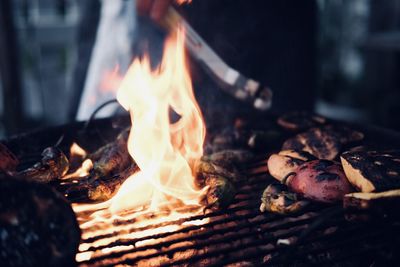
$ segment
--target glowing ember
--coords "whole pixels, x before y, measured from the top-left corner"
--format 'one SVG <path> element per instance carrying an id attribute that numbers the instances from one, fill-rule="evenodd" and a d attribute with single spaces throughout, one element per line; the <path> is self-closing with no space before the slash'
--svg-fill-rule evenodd
<path id="1" fill-rule="evenodd" d="M 110 211 L 114 213 L 124 209 L 135 208 L 150 203 L 150 207 L 155 210 L 161 205 L 165 205 L 171 199 L 178 200 L 186 204 L 197 204 L 203 191 L 195 188 L 190 163 L 202 156 L 205 133 L 205 127 L 200 110 L 195 100 L 192 89 L 190 76 L 187 69 L 184 52 L 184 34 L 180 29 L 176 35 L 167 40 L 163 59 L 160 65 L 156 70 L 152 71 L 147 56 L 142 60 L 135 60 L 122 81 L 116 97 L 124 108 L 130 112 L 132 127 L 128 141 L 128 151 L 136 162 L 141 171 L 128 178 L 111 202 Z M 171 109 L 181 117 L 175 122 L 171 122 L 169 116 Z"/>

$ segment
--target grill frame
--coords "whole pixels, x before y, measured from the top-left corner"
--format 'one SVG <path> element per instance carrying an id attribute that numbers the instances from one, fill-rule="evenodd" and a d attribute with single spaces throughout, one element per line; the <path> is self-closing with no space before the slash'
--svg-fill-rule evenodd
<path id="1" fill-rule="evenodd" d="M 248 180 L 241 183 L 247 186 L 242 188 L 229 209 L 208 213 L 177 221 L 178 224 L 207 217 L 220 219 L 201 226 L 195 225 L 189 226 L 172 233 L 159 234 L 151 237 L 160 239 L 183 233 L 199 232 L 194 241 L 192 236 L 173 239 L 145 247 L 137 246 L 132 251 L 156 250 L 153 256 L 162 256 L 168 259 L 159 265 L 164 266 L 172 266 L 181 265 L 200 266 L 205 262 L 210 266 L 222 266 L 236 263 L 244 265 L 244 261 L 250 261 L 254 266 L 266 264 L 263 259 L 270 254 L 274 254 L 266 263 L 275 266 L 339 265 L 354 261 L 354 256 L 358 255 L 361 261 L 394 261 L 398 259 L 396 246 L 400 245 L 400 224 L 398 219 L 381 219 L 370 222 L 347 222 L 343 216 L 344 210 L 339 206 L 327 206 L 319 204 L 313 204 L 305 211 L 289 216 L 284 216 L 273 214 L 261 214 L 258 209 L 261 192 L 273 179 L 264 173 L 254 173 L 246 177 Z M 22 161 L 21 168 L 27 167 L 38 159 L 43 148 L 54 144 L 63 136 L 60 146 L 65 151 L 74 140 L 90 151 L 112 139 L 129 120 L 126 116 L 116 118 L 94 120 L 87 129 L 84 122 L 75 123 L 36 131 L 12 137 L 4 142 Z M 388 148 L 400 148 L 400 134 L 388 130 L 369 126 L 357 125 L 353 127 L 366 133 L 366 141 L 371 147 Z M 113 266 L 117 262 L 110 262 L 110 255 L 106 255 L 79 263 L 82 266 Z M 173 259 L 173 255 L 190 249 L 207 252 L 190 256 L 188 259 Z M 243 244 L 232 247 L 225 247 L 208 250 L 204 248 L 219 244 L 233 243 L 243 238 Z M 134 265 L 149 257 L 149 255 L 123 260 L 117 263 Z M 248 174 L 261 165 L 255 162 L 241 170 Z M 290 238 L 297 241 L 291 245 L 277 245 L 278 240 Z M 129 245 L 151 238 L 146 238 L 115 243 L 114 245 Z M 195 244 L 179 247 L 172 247 L 179 242 L 193 241 Z M 223 226 L 230 223 L 239 224 L 226 228 L 214 229 L 215 226 Z M 256 248 L 243 255 L 237 252 L 252 247 Z M 312 218 L 301 218 L 309 213 L 314 214 Z M 337 228 L 336 231 L 325 233 L 329 228 Z M 91 242 L 101 237 L 97 237 L 81 242 Z M 126 252 L 112 255 L 113 256 L 125 256 Z M 96 265 L 102 258 L 106 264 Z M 220 234 L 222 238 L 212 239 Z M 353 234 L 352 238 L 347 239 L 349 234 Z M 394 255 L 380 255 L 385 253 Z M 363 243 L 364 245 L 354 246 Z"/>

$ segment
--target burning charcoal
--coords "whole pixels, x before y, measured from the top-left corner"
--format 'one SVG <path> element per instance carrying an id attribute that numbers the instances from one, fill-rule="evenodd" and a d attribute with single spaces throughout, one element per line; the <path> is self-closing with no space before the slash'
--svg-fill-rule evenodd
<path id="1" fill-rule="evenodd" d="M 400 189 L 393 190 L 377 193 L 366 193 L 358 192 L 345 195 L 343 203 L 344 208 L 347 210 L 346 214 L 346 218 L 350 220 L 357 219 L 368 219 L 377 217 L 381 218 L 390 216 L 394 216 L 399 217 L 398 211 L 395 207 L 399 207 L 400 203 Z"/>
<path id="2" fill-rule="evenodd" d="M 268 162 L 268 168 L 270 175 L 280 181 L 290 173 L 295 171 L 302 164 L 307 161 L 314 160 L 317 158 L 312 155 L 303 151 L 287 150 L 283 150 L 277 154 L 273 154 L 269 157 Z"/>
<path id="3" fill-rule="evenodd" d="M 120 133 L 115 141 L 108 144 L 100 148 L 95 152 L 88 157 L 94 162 L 93 168 L 90 174 L 92 180 L 95 180 L 101 177 L 104 177 L 116 174 L 124 170 L 132 164 L 133 160 L 128 152 L 127 145 L 127 141 L 129 134 L 129 129 L 125 129 L 122 133 Z"/>
<path id="4" fill-rule="evenodd" d="M 16 156 L 4 145 L 0 143 L 0 170 L 6 172 L 11 171 L 15 171 L 16 168 L 19 163 L 19 162 Z"/>
<path id="5" fill-rule="evenodd" d="M 43 183 L 47 183 L 55 180 L 60 178 L 65 175 L 68 171 L 69 167 L 69 162 L 66 156 L 59 148 L 55 147 L 49 147 L 42 151 L 42 157 L 41 161 L 29 168 L 12 175 L 14 176 L 37 182 Z"/>
<path id="6" fill-rule="evenodd" d="M 282 181 L 287 184 L 290 190 L 297 193 L 306 198 L 322 202 L 331 203 L 341 201 L 345 194 L 351 193 L 353 189 L 345 175 L 342 166 L 336 162 L 325 160 L 314 160 L 305 163 L 296 169 L 296 171 L 287 175 L 287 177 Z"/>
<path id="7" fill-rule="evenodd" d="M 378 192 L 393 189 L 400 189 L 400 151 L 388 151 L 384 152 L 372 151 L 350 151 L 342 154 L 341 159 L 342 164 L 347 177 L 352 184 L 358 189 L 363 192 Z"/>
<path id="8" fill-rule="evenodd" d="M 80 240 L 80 230 L 74 213 L 69 204 L 62 195 L 46 185 L 18 179 L 7 179 L 11 177 L 3 177 L 0 181 L 0 219 L 0 266 L 75 266 L 74 260 Z"/>
<path id="9" fill-rule="evenodd" d="M 282 184 L 278 184 L 274 183 L 269 185 L 264 191 L 262 195 L 261 202 L 260 211 L 262 212 L 269 211 L 275 213 L 284 214 L 288 214 L 296 212 L 301 210 L 309 203 L 304 200 L 299 200 L 297 193 L 288 192 L 286 186 Z"/>
<path id="10" fill-rule="evenodd" d="M 288 130 L 295 131 L 300 131 L 308 129 L 325 123 L 326 122 L 326 118 L 313 114 L 303 111 L 294 111 L 296 112 L 292 112 L 285 114 L 278 118 L 277 123 L 284 128 Z"/>
<path id="11" fill-rule="evenodd" d="M 319 128 L 313 128 L 303 133 L 299 134 L 294 137 L 289 139 L 283 144 L 282 149 L 285 150 L 291 149 L 296 150 L 302 150 L 308 152 L 313 155 L 320 159 L 332 160 L 336 158 L 343 147 L 349 144 L 361 141 L 365 136 L 360 132 L 356 131 L 344 126 L 334 126 L 330 125 L 325 127 Z"/>
<path id="12" fill-rule="evenodd" d="M 213 175 L 207 177 L 205 181 L 205 185 L 209 186 L 208 192 L 206 194 L 205 199 L 208 207 L 212 209 L 227 208 L 233 199 L 236 193 L 236 190 L 233 184 L 227 179 L 221 176 Z"/>

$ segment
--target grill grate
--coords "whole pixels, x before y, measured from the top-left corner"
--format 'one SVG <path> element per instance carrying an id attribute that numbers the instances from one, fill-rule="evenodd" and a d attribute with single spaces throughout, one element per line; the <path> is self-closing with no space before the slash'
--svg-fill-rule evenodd
<path id="1" fill-rule="evenodd" d="M 368 222 L 349 222 L 345 220 L 341 205 L 331 206 L 316 204 L 311 205 L 301 212 L 287 216 L 259 212 L 260 197 L 263 190 L 273 179 L 259 169 L 263 167 L 263 163 L 256 162 L 243 169 L 247 179 L 238 183 L 239 191 L 234 201 L 226 210 L 210 211 L 170 221 L 151 223 L 154 214 L 141 214 L 150 220 L 148 225 L 139 225 L 134 213 L 129 213 L 112 221 L 109 225 L 100 223 L 94 226 L 86 227 L 88 212 L 76 212 L 81 225 L 83 236 L 77 258 L 79 266 L 108 266 L 123 265 L 146 266 L 258 266 L 267 264 L 273 266 L 372 266 L 385 266 L 397 263 L 400 253 L 400 223 L 394 220 L 384 219 Z M 62 134 L 67 132 L 62 149 L 66 152 L 72 140 L 81 144 L 77 134 L 82 125 L 78 124 L 45 131 L 11 140 L 8 146 L 15 149 L 22 160 L 21 168 L 25 168 L 39 159 L 41 149 L 56 142 Z M 110 128 L 111 121 L 99 121 L 94 124 L 105 130 Z M 84 137 L 89 143 L 95 140 L 90 133 L 85 133 Z M 80 202 L 83 198 L 77 195 L 73 202 Z M 156 214 L 160 216 L 168 216 L 167 211 Z M 98 232 L 100 226 L 104 227 L 104 231 Z M 26 151 L 30 147 L 34 147 L 33 151 Z M 110 136 L 119 132 L 118 128 Z M 59 187 L 65 189 L 69 185 Z"/>
<path id="2" fill-rule="evenodd" d="M 301 212 L 288 216 L 269 214 L 263 214 L 258 211 L 261 193 L 264 188 L 273 180 L 264 173 L 254 173 L 242 182 L 242 188 L 229 209 L 197 215 L 177 220 L 149 225 L 142 227 L 135 228 L 135 220 L 123 218 L 115 221 L 107 227 L 109 232 L 92 236 L 81 241 L 85 248 L 80 253 L 93 253 L 90 259 L 86 259 L 79 262 L 82 266 L 113 266 L 117 265 L 170 266 L 220 266 L 232 264 L 243 266 L 247 264 L 256 265 L 261 265 L 267 262 L 273 265 L 305 265 L 336 264 L 358 255 L 367 255 L 373 252 L 380 251 L 386 246 L 394 248 L 393 242 L 400 243 L 399 238 L 390 238 L 400 233 L 400 224 L 380 221 L 381 225 L 368 223 L 350 223 L 345 220 L 340 206 L 328 206 L 314 204 Z M 168 226 L 179 226 L 179 229 L 133 238 L 125 238 L 125 234 L 139 234 L 150 229 L 157 229 Z M 190 222 L 209 218 L 209 222 L 198 225 L 191 225 Z M 83 229 L 84 236 L 97 229 L 96 227 Z M 126 247 L 123 251 L 107 252 L 116 247 Z M 116 238 L 115 242 L 107 242 L 107 238 Z M 102 245 L 92 245 L 96 242 L 102 242 Z M 253 173 L 252 169 L 248 169 L 246 173 Z M 122 226 L 123 230 L 113 229 Z"/>

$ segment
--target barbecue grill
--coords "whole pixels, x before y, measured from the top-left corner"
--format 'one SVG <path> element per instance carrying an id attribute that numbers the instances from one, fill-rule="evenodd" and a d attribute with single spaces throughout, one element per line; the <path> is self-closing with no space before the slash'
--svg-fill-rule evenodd
<path id="1" fill-rule="evenodd" d="M 216 211 L 204 210 L 197 214 L 170 221 L 152 223 L 151 218 L 168 215 L 168 211 L 162 211 L 157 214 L 147 213 L 141 214 L 140 225 L 134 212 L 127 212 L 108 223 L 101 223 L 85 226 L 88 216 L 93 210 L 76 213 L 82 232 L 82 241 L 76 258 L 78 266 L 113 266 L 117 265 L 150 266 L 255 266 L 263 265 L 278 266 L 308 266 L 312 265 L 345 266 L 377 266 L 395 264 L 398 259 L 400 244 L 400 221 L 394 217 L 378 218 L 366 221 L 347 221 L 341 205 L 333 205 L 312 204 L 302 211 L 295 214 L 283 216 L 259 211 L 260 197 L 263 189 L 274 180 L 265 172 L 265 163 L 266 153 L 256 160 L 240 168 L 246 178 L 240 181 L 238 186 L 239 190 L 233 202 L 228 208 Z M 126 116 L 117 118 L 96 120 L 86 123 L 75 123 L 25 134 L 11 138 L 5 143 L 21 160 L 20 168 L 29 166 L 40 158 L 40 152 L 44 147 L 58 143 L 60 148 L 67 152 L 72 142 L 76 141 L 89 150 L 98 147 L 116 135 L 129 120 Z M 397 147 L 400 143 L 400 135 L 386 130 L 358 126 L 366 133 L 367 141 L 379 147 Z M 86 201 L 84 196 L 78 194 L 68 197 L 75 207 Z M 55 183 L 55 187 L 62 192 L 72 184 L 66 183 Z M 180 212 L 190 211 L 191 207 L 183 208 Z"/>

